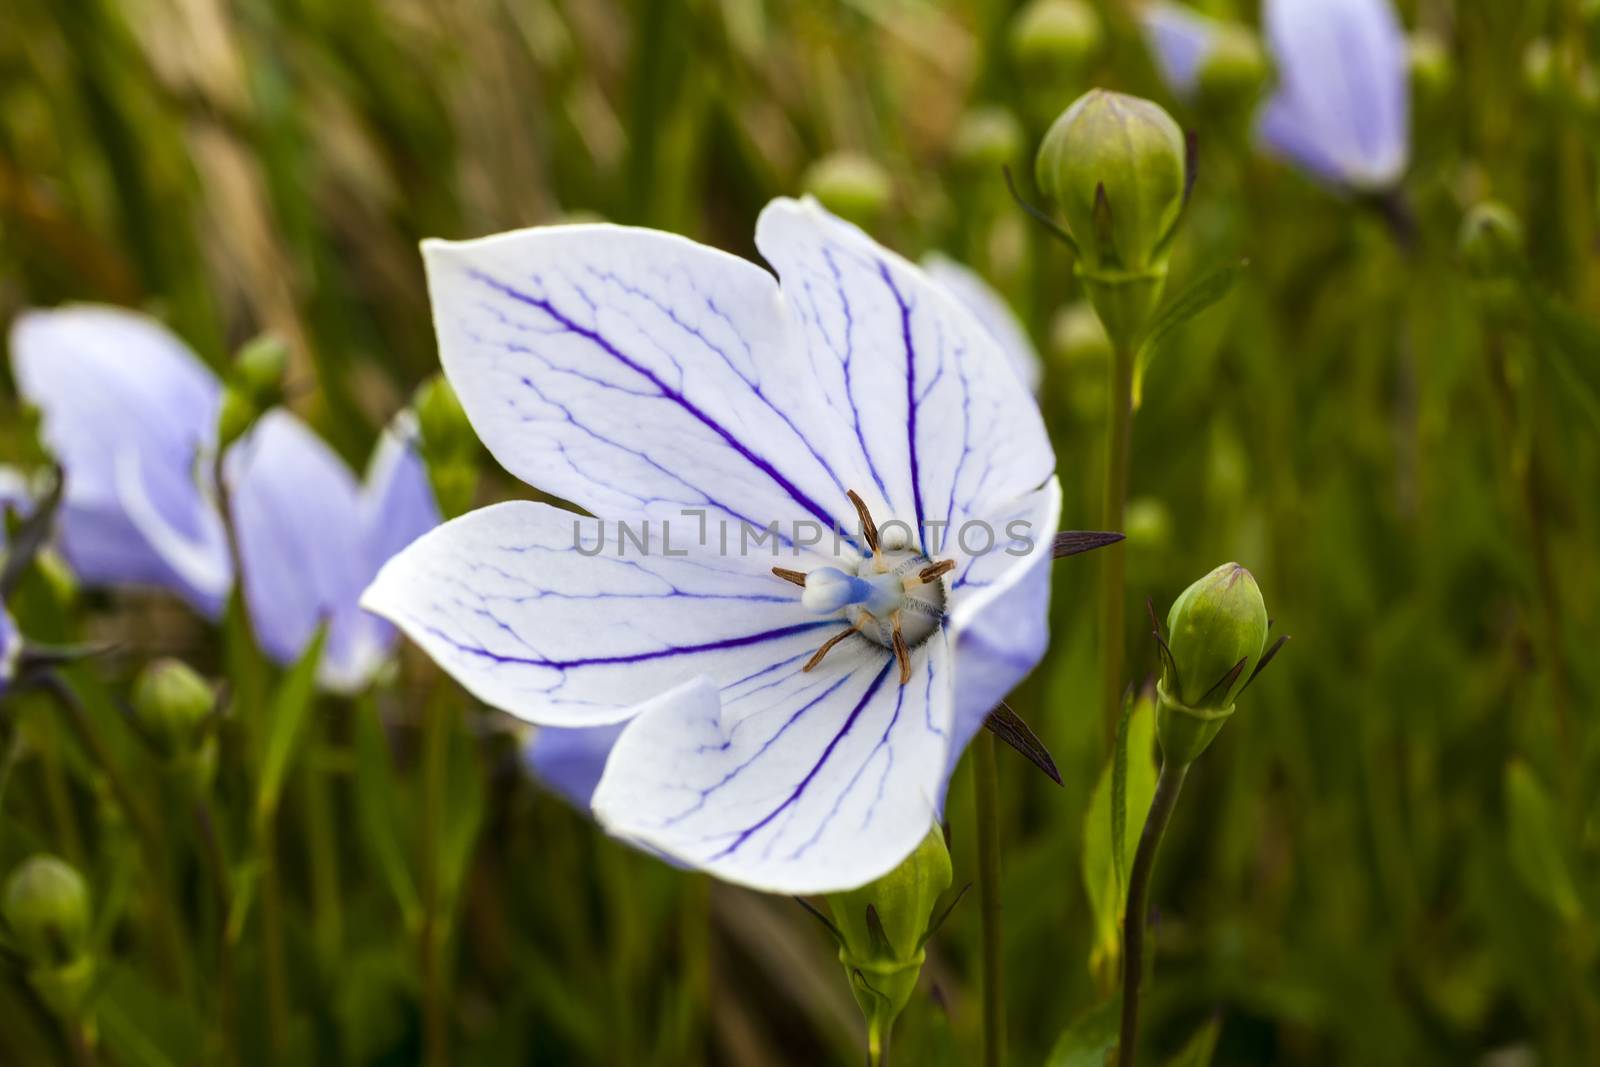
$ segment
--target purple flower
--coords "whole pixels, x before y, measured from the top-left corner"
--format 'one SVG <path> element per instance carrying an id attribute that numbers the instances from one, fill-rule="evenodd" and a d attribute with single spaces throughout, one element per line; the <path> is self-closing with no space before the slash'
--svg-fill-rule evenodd
<path id="1" fill-rule="evenodd" d="M 1258 120 L 1257 135 L 1267 148 L 1329 183 L 1364 191 L 1383 191 L 1398 182 L 1407 166 L 1409 154 L 1409 80 L 1406 42 L 1402 26 L 1389 0 L 1265 0 L 1263 19 L 1279 82 Z"/>
<path id="2" fill-rule="evenodd" d="M 229 453 L 227 474 L 244 578 L 245 600 L 258 642 L 269 657 L 282 665 L 299 659 L 320 623 L 327 621 L 328 630 L 319 670 L 320 684 L 339 693 L 363 689 L 387 658 L 397 638 L 392 626 L 358 608 L 360 594 L 392 554 L 438 523 L 439 517 L 423 466 L 413 446 L 410 419 L 403 419 L 383 435 L 362 485 L 327 444 L 295 416 L 280 408 L 267 413 Z"/>
<path id="3" fill-rule="evenodd" d="M 1140 9 L 1140 21 L 1154 58 L 1164 81 L 1173 93 L 1181 97 L 1191 97 L 1198 87 L 1200 72 L 1224 29 L 1221 23 L 1180 3 L 1159 0 Z"/>
<path id="4" fill-rule="evenodd" d="M 444 368 L 479 436 L 508 471 L 602 519 L 523 501 L 476 510 L 427 534 L 388 563 L 364 597 L 482 700 L 544 726 L 595 728 L 624 723 L 592 798 L 596 816 L 615 835 L 735 882 L 781 892 L 853 888 L 895 867 L 930 831 L 953 763 L 990 708 L 1032 668 L 1044 650 L 1050 540 L 1061 510 L 1053 456 L 1037 409 L 995 340 L 944 286 L 810 201 L 776 200 L 761 214 L 755 242 L 779 275 L 668 233 L 601 225 L 555 227 L 424 247 Z"/>
<path id="5" fill-rule="evenodd" d="M 213 374 L 181 341 L 152 319 L 119 308 L 85 305 L 22 314 L 11 332 L 12 368 L 20 393 L 42 413 L 42 436 L 66 472 L 64 499 L 58 527 L 62 553 L 83 582 L 93 585 L 146 585 L 172 590 L 209 617 L 218 615 L 232 581 L 225 534 L 212 497 L 206 490 L 222 389 Z"/>
<path id="6" fill-rule="evenodd" d="M 21 636 L 12 617 L 2 604 L 0 606 L 0 695 L 4 694 L 9 688 L 15 677 L 20 657 L 22 642 Z"/>

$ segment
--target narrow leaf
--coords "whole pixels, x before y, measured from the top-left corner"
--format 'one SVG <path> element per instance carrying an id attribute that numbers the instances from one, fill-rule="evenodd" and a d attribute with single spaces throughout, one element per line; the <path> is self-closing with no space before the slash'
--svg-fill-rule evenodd
<path id="1" fill-rule="evenodd" d="M 283 786 L 310 711 L 315 703 L 315 679 L 326 636 L 326 624 L 319 627 L 301 658 L 281 680 L 271 705 L 256 799 L 257 819 L 266 820 L 275 815 Z"/>
<path id="2" fill-rule="evenodd" d="M 1581 918 L 1582 908 L 1565 843 L 1572 839 L 1563 831 L 1561 812 L 1528 766 L 1520 760 L 1513 760 L 1504 772 L 1509 855 L 1513 866 L 1529 891 L 1544 902 L 1565 922 L 1572 923 Z"/>
<path id="3" fill-rule="evenodd" d="M 1222 300 L 1232 289 L 1248 261 L 1225 264 L 1210 271 L 1171 301 L 1160 311 L 1136 359 L 1133 383 L 1133 403 L 1137 410 L 1142 400 L 1142 384 L 1149 365 L 1175 331 Z"/>
<path id="4" fill-rule="evenodd" d="M 396 815 L 401 808 L 399 792 L 394 779 L 391 753 L 373 700 L 362 700 L 354 718 L 356 795 L 358 811 L 365 837 L 408 928 L 415 929 L 421 923 L 422 909 L 412 873 L 407 863 L 396 824 Z"/>

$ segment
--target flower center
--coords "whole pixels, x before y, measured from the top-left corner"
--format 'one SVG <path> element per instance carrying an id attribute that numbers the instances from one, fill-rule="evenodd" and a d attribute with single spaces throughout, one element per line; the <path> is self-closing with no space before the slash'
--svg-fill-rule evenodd
<path id="1" fill-rule="evenodd" d="M 848 494 L 859 513 L 869 554 L 850 569 L 827 566 L 805 573 L 773 567 L 775 575 L 803 587 L 802 605 L 819 614 L 838 614 L 850 627 L 827 640 L 803 669 L 812 670 L 836 644 L 857 633 L 894 653 L 900 665 L 900 683 L 905 686 L 911 675 L 909 652 L 931 638 L 943 623 L 947 593 L 942 577 L 955 567 L 954 560 L 936 562 L 906 543 L 906 535 L 898 526 L 892 527 L 889 536 L 882 539 L 862 499 L 853 491 Z"/>

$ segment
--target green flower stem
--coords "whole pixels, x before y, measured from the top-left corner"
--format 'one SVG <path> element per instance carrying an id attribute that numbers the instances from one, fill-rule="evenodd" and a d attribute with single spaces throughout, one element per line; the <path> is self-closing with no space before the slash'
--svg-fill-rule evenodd
<path id="1" fill-rule="evenodd" d="M 1144 934 L 1148 905 L 1149 884 L 1159 848 L 1182 788 L 1189 766 L 1164 760 L 1158 776 L 1154 795 L 1135 855 L 1129 878 L 1128 895 L 1123 924 L 1123 992 L 1117 1067 L 1135 1067 L 1139 1000 L 1143 968 Z"/>
<path id="2" fill-rule="evenodd" d="M 892 1024 L 882 1028 L 881 1032 L 873 1032 L 869 1037 L 869 1067 L 887 1067 L 890 1063 L 890 1053 L 893 1028 Z"/>
<path id="3" fill-rule="evenodd" d="M 1122 531 L 1128 490 L 1132 413 L 1132 390 L 1136 353 L 1132 345 L 1119 345 L 1113 356 L 1108 406 L 1106 464 L 1100 530 Z M 1103 651 L 1101 688 L 1103 720 L 1108 737 L 1113 737 L 1120 717 L 1125 649 L 1125 544 L 1117 543 L 1100 550 L 1101 580 L 1100 633 Z"/>
<path id="4" fill-rule="evenodd" d="M 979 730 L 972 746 L 973 755 L 982 951 L 983 1067 L 1001 1067 L 1004 1060 L 1006 1028 L 1002 981 L 1003 959 L 1002 955 L 1001 872 L 998 786 L 994 735 L 986 730 Z"/>
<path id="5" fill-rule="evenodd" d="M 218 910 L 216 947 L 218 975 L 216 1032 L 214 1038 L 220 1061 L 226 1067 L 239 1063 L 235 1037 L 238 1026 L 237 999 L 237 982 L 234 960 L 234 942 L 229 931 L 233 902 L 227 862 L 218 836 L 208 800 L 202 795 L 195 804 L 193 812 L 203 865 L 212 884 Z"/>
<path id="6" fill-rule="evenodd" d="M 310 717 L 312 735 L 302 775 L 306 821 L 306 839 L 308 852 L 316 944 L 323 973 L 334 974 L 338 968 L 343 936 L 342 896 L 340 886 L 339 846 L 329 771 L 317 761 L 318 743 L 327 739 L 317 735 L 332 725 L 332 718 L 313 707 Z"/>
<path id="7" fill-rule="evenodd" d="M 447 933 L 443 908 L 440 865 L 441 817 L 445 803 L 449 703 L 442 687 L 437 687 L 425 703 L 422 744 L 423 801 L 422 834 L 423 921 L 420 936 L 420 949 L 424 988 L 425 1063 L 430 1067 L 442 1067 L 449 1063 L 448 1023 L 444 952 Z"/>

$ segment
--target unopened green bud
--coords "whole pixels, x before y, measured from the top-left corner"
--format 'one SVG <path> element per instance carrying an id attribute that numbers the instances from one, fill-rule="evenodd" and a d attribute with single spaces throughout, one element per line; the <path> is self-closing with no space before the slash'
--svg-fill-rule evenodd
<path id="1" fill-rule="evenodd" d="M 84 955 L 87 950 L 91 923 L 88 889 L 82 877 L 72 866 L 53 856 L 34 855 L 16 869 L 7 881 L 0 906 L 9 932 L 18 950 L 34 964 L 55 966 L 68 963 Z"/>
<path id="2" fill-rule="evenodd" d="M 1158 737 L 1167 760 L 1186 765 L 1201 754 L 1234 710 L 1234 698 L 1248 681 L 1265 648 L 1268 626 L 1267 612 L 1259 589 L 1251 573 L 1237 563 L 1225 563 L 1187 588 L 1172 605 L 1168 618 L 1167 654 L 1158 685 Z"/>
<path id="3" fill-rule="evenodd" d="M 955 131 L 952 148 L 955 159 L 964 165 L 978 171 L 993 172 L 1016 159 L 1022 148 L 1023 134 L 1017 118 L 1006 108 L 995 106 L 986 106 L 971 110 L 963 115 Z"/>
<path id="4" fill-rule="evenodd" d="M 1058 204 L 1077 249 L 1076 268 L 1110 337 L 1118 347 L 1135 348 L 1148 328 L 1165 282 L 1169 253 L 1186 196 L 1186 151 L 1182 130 L 1162 108 L 1147 100 L 1095 88 L 1072 104 L 1048 130 L 1036 161 L 1037 183 Z"/>
<path id="5" fill-rule="evenodd" d="M 1221 111 L 1239 110 L 1254 102 L 1264 88 L 1270 76 L 1270 68 L 1263 49 L 1257 36 L 1244 26 L 1228 23 L 1219 29 L 1197 74 L 1197 87 L 1199 99 L 1208 106 Z"/>
<path id="6" fill-rule="evenodd" d="M 1171 513 L 1165 503 L 1154 497 L 1141 497 L 1128 501 L 1124 519 L 1124 531 L 1130 547 L 1139 550 L 1162 550 L 1171 543 L 1173 523 Z"/>
<path id="7" fill-rule="evenodd" d="M 247 432 L 260 412 L 252 397 L 240 387 L 230 384 L 224 387 L 218 422 L 218 450 L 223 451 Z"/>
<path id="8" fill-rule="evenodd" d="M 1497 201 L 1485 201 L 1472 206 L 1463 221 L 1458 241 L 1462 262 L 1470 276 L 1479 281 L 1496 281 L 1512 277 L 1521 270 L 1524 253 L 1524 238 L 1521 223 L 1509 207 Z"/>
<path id="9" fill-rule="evenodd" d="M 264 410 L 278 403 L 283 396 L 283 384 L 289 363 L 289 347 L 280 339 L 272 335 L 262 335 L 245 344 L 235 356 L 230 380 L 253 401 L 258 410 Z"/>
<path id="10" fill-rule="evenodd" d="M 477 454 L 478 440 L 463 407 L 448 380 L 441 374 L 435 374 L 420 385 L 414 395 L 412 407 L 417 419 L 422 454 L 430 461 L 470 460 Z"/>
<path id="11" fill-rule="evenodd" d="M 206 721 L 215 706 L 216 697 L 212 688 L 198 673 L 181 661 L 169 658 L 154 661 L 143 669 L 134 683 L 133 706 L 136 722 L 143 733 L 164 757 L 175 758 L 192 753 L 204 738 Z"/>
<path id="12" fill-rule="evenodd" d="M 877 1062 L 878 1053 L 892 1025 L 913 995 L 925 958 L 925 943 L 933 931 L 934 910 L 941 896 L 951 885 L 954 870 L 941 832 L 936 826 L 911 855 L 890 873 L 858 889 L 827 895 L 828 905 L 840 943 L 839 957 L 866 1021 L 872 1062 Z"/>
<path id="13" fill-rule="evenodd" d="M 1454 81 L 1454 69 L 1450 53 L 1445 43 L 1438 35 L 1426 30 L 1417 30 L 1408 40 L 1408 57 L 1412 83 L 1418 97 L 1425 100 L 1438 100 L 1448 93 Z"/>
<path id="14" fill-rule="evenodd" d="M 813 164 L 803 179 L 804 188 L 834 214 L 857 223 L 870 223 L 883 213 L 892 196 L 892 186 L 889 176 L 877 162 L 858 153 L 841 152 L 824 157 Z"/>
<path id="15" fill-rule="evenodd" d="M 1100 50 L 1104 35 L 1100 18 L 1094 7 L 1085 0 L 1033 0 L 1016 15 L 1010 31 L 1013 52 L 1019 63 L 1026 67 L 1038 68 L 1055 67 L 1071 72 L 1079 69 Z"/>

